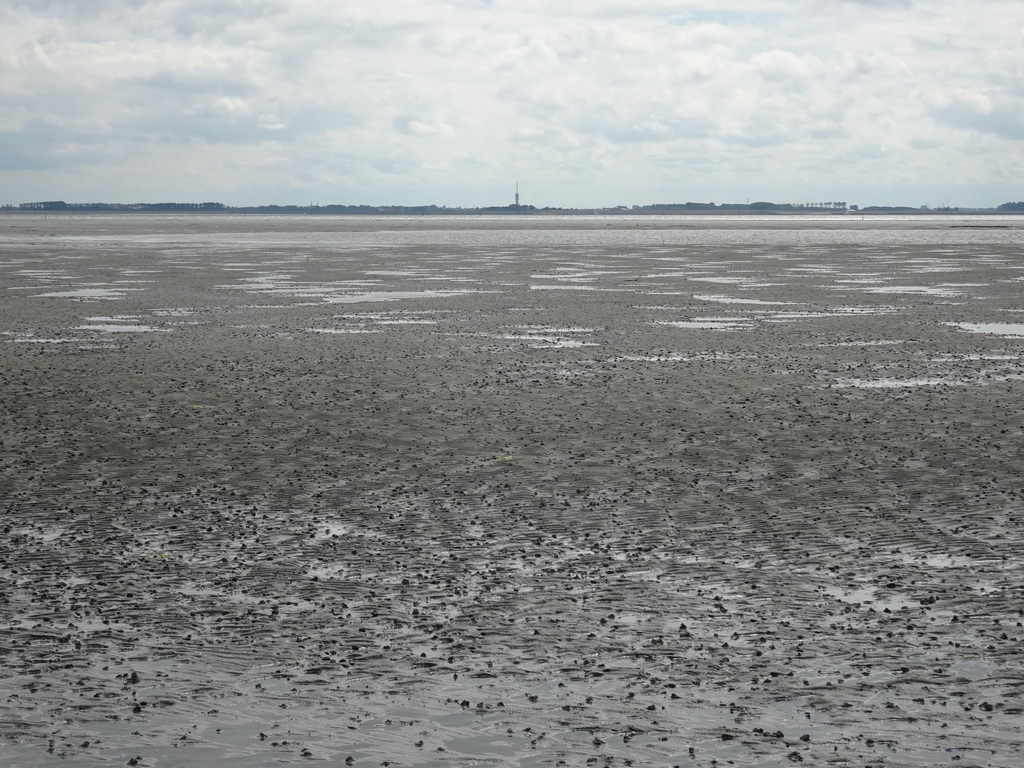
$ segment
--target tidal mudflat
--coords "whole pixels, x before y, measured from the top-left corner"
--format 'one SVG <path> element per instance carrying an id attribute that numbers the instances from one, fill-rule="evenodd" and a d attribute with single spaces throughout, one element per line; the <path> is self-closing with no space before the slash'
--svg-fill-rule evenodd
<path id="1" fill-rule="evenodd" d="M 1019 766 L 1024 764 L 1024 300 L 1024 225 L 974 227 L 971 220 L 575 218 L 0 217 L 0 722 L 3 765 L 251 766 L 303 762 L 365 766 Z"/>

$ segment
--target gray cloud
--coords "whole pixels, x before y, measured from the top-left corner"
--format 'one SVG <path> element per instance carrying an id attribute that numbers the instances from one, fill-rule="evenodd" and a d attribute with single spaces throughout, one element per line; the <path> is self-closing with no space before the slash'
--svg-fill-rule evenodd
<path id="1" fill-rule="evenodd" d="M 1024 100 L 1010 105 L 1001 104 L 983 106 L 976 102 L 954 99 L 941 106 L 935 107 L 931 110 L 932 116 L 938 121 L 956 128 L 991 134 L 997 137 L 1011 141 L 1024 141 Z"/>
<path id="2" fill-rule="evenodd" d="M 897 10 L 910 8 L 913 4 L 913 0 L 825 0 L 837 3 L 842 3 L 865 6 L 882 10 Z"/>
<path id="3" fill-rule="evenodd" d="M 857 199 L 857 187 L 919 190 L 904 179 L 914 177 L 989 194 L 1008 185 L 1007 176 L 1024 175 L 1024 104 L 1019 75 L 1020 25 L 1010 25 L 1005 3 L 981 0 L 967 8 L 952 0 L 932 0 L 928 5 L 894 0 L 562 0 L 393 0 L 389 3 L 339 3 L 334 0 L 94 0 L 90 2 L 11 0 L 0 9 L 0 174 L 24 198 L 55 196 L 54 183 L 90 194 L 78 168 L 93 168 L 107 199 L 139 191 L 133 168 L 145 167 L 152 198 L 191 197 L 190 189 L 218 189 L 225 202 L 279 202 L 251 199 L 255 193 L 360 203 L 405 192 L 422 203 L 437 189 L 459 190 L 461 204 L 488 204 L 494 187 L 516 177 L 534 191 L 536 204 L 597 205 L 601 189 L 633 190 L 648 201 L 678 198 L 679 173 L 686 171 L 688 199 L 718 199 L 756 185 L 758 198 Z M 981 138 L 965 148 L 963 130 Z"/>

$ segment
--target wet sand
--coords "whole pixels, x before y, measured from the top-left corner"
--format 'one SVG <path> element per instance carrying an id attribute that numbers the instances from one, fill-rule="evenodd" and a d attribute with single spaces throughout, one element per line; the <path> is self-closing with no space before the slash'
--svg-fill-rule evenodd
<path id="1" fill-rule="evenodd" d="M 0 216 L 0 504 L 0 755 L 5 765 L 249 766 L 311 761 L 370 766 L 792 766 L 1018 766 L 1024 763 L 1024 473 L 1024 232 L 945 221 L 699 221 L 695 219 L 454 220 L 236 217 L 72 217 Z"/>

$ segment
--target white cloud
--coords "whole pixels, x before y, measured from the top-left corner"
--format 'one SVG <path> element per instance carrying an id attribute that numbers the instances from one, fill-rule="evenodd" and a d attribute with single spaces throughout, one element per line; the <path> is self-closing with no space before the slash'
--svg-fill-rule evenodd
<path id="1" fill-rule="evenodd" d="M 0 11 L 0 174 L 21 199 L 213 199 L 236 203 L 308 201 L 439 203 L 454 190 L 465 205 L 506 203 L 511 180 L 523 181 L 526 203 L 568 206 L 755 197 L 774 200 L 837 199 L 914 204 L 925 185 L 965 191 L 961 205 L 995 204 L 1022 196 L 1014 181 L 1024 175 L 1024 82 L 1020 4 L 1004 0 L 891 2 L 838 0 L 398 0 L 388 3 L 324 0 L 94 0 L 90 2 L 10 0 Z"/>

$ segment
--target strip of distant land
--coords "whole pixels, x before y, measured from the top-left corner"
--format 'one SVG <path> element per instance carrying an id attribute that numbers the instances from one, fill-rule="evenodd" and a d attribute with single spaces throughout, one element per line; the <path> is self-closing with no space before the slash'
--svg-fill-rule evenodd
<path id="1" fill-rule="evenodd" d="M 744 203 L 667 203 L 599 208 L 538 208 L 532 205 L 513 205 L 463 208 L 431 205 L 388 205 L 384 206 L 331 204 L 327 205 L 284 205 L 230 206 L 217 202 L 184 203 L 73 203 L 57 200 L 0 206 L 0 213 L 151 213 L 327 215 L 432 215 L 455 216 L 490 215 L 709 215 L 766 214 L 785 215 L 906 214 L 919 215 L 938 214 L 983 215 L 1024 213 L 1024 201 L 1004 203 L 994 208 L 879 206 L 861 206 L 838 202 L 793 204 L 764 202 Z"/>

